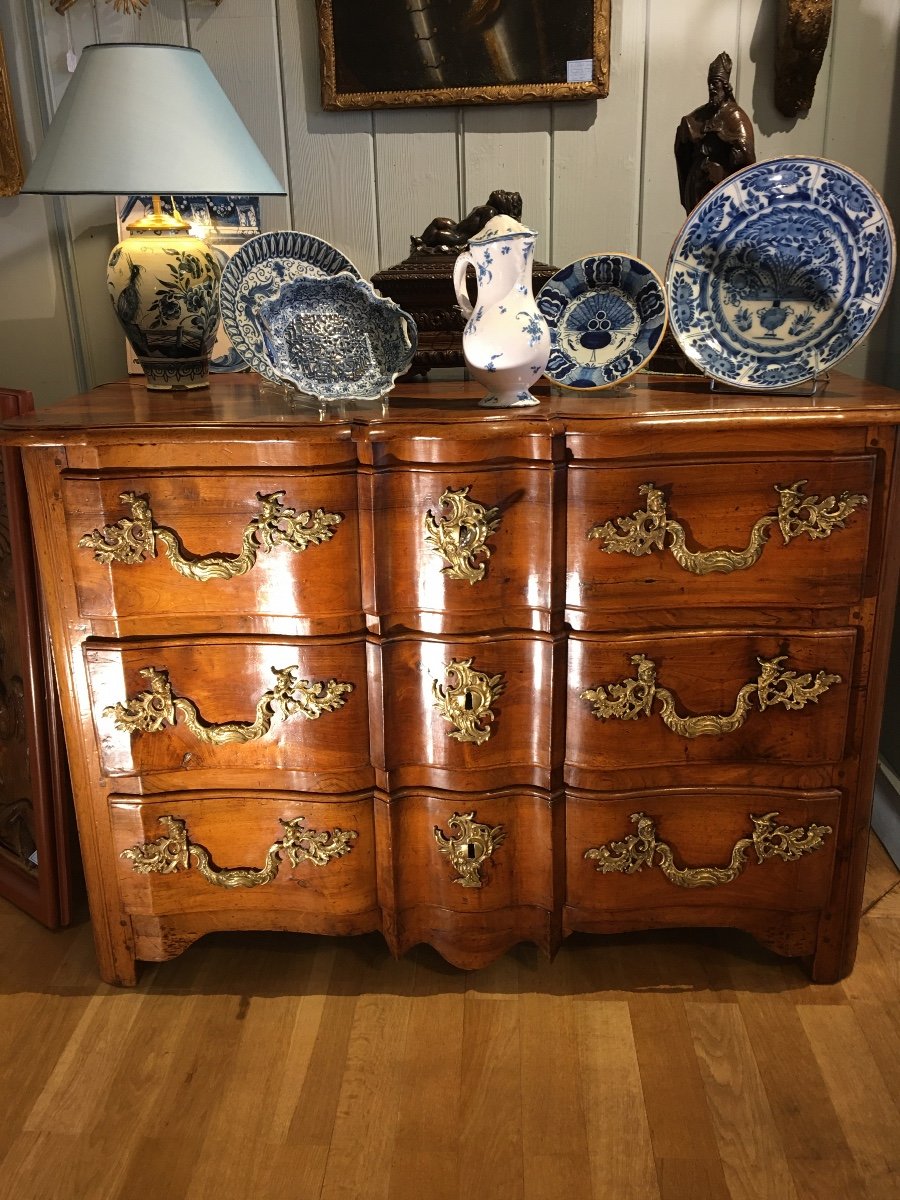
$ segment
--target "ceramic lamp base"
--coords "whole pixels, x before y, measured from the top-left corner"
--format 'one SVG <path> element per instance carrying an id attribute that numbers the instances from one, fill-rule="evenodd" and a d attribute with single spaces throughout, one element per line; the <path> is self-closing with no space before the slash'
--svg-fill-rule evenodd
<path id="1" fill-rule="evenodd" d="M 114 248 L 108 264 L 107 284 L 116 315 L 144 371 L 149 390 L 187 389 L 208 386 L 208 363 L 218 324 L 218 294 L 221 271 L 208 245 L 182 229 L 138 230 Z"/>
<path id="2" fill-rule="evenodd" d="M 148 390 L 176 390 L 209 387 L 209 356 L 205 355 L 197 358 L 173 360 L 152 357 L 136 356 L 145 377 L 145 383 Z"/>

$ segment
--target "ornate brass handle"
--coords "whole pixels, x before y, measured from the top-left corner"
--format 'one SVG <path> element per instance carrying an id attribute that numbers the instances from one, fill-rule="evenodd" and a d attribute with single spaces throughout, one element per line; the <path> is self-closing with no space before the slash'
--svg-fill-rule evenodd
<path id="1" fill-rule="evenodd" d="M 506 838 L 506 832 L 501 824 L 493 827 L 475 821 L 475 810 L 462 814 L 453 812 L 447 823 L 455 837 L 447 837 L 438 826 L 434 826 L 434 836 L 439 852 L 449 860 L 457 875 L 454 881 L 467 888 L 482 888 L 481 869 L 485 861 L 492 856 L 494 851 Z"/>
<path id="2" fill-rule="evenodd" d="M 176 725 L 176 714 L 180 714 L 189 730 L 201 741 L 209 744 L 244 743 L 256 740 L 267 734 L 276 713 L 285 721 L 297 713 L 309 720 L 319 719 L 323 713 L 336 710 L 345 704 L 347 694 L 353 690 L 353 683 L 334 680 L 313 682 L 295 677 L 299 667 L 293 666 L 282 669 L 270 668 L 276 679 L 276 686 L 264 693 L 256 703 L 256 719 L 252 722 L 230 722 L 214 725 L 203 722 L 193 701 L 173 694 L 167 671 L 148 667 L 140 669 L 140 675 L 150 680 L 150 688 L 124 703 L 120 702 L 103 710 L 103 716 L 114 716 L 116 728 L 129 733 L 140 731 L 149 733 L 163 730 L 167 724 Z"/>
<path id="3" fill-rule="evenodd" d="M 462 742 L 470 742 L 480 745 L 489 739 L 492 731 L 489 725 L 495 720 L 491 705 L 504 690 L 506 685 L 501 674 L 490 676 L 472 668 L 473 658 L 460 660 L 452 659 L 444 668 L 444 684 L 434 679 L 432 685 L 434 705 L 444 719 L 456 727 L 448 736 Z"/>
<path id="4" fill-rule="evenodd" d="M 784 655 L 769 659 L 758 658 L 761 670 L 756 680 L 743 686 L 739 691 L 733 712 L 729 714 L 682 717 L 675 712 L 675 701 L 672 693 L 656 684 L 656 664 L 642 654 L 631 655 L 631 661 L 637 668 L 635 677 L 612 684 L 583 691 L 580 697 L 591 704 L 594 717 L 601 719 L 613 718 L 628 720 L 650 715 L 654 701 L 660 701 L 662 718 L 666 726 L 682 737 L 692 738 L 703 735 L 728 733 L 740 727 L 745 721 L 754 700 L 761 711 L 778 703 L 790 710 L 802 709 L 807 703 L 814 702 L 835 683 L 841 682 L 841 676 L 820 670 L 814 675 L 783 668 Z"/>
<path id="5" fill-rule="evenodd" d="M 134 871 L 140 874 L 171 874 L 194 866 L 211 885 L 230 889 L 258 887 L 272 882 L 278 874 L 283 854 L 295 868 L 304 861 L 320 867 L 350 852 L 353 847 L 349 843 L 358 837 L 358 832 L 353 830 L 318 831 L 305 828 L 303 816 L 287 821 L 279 819 L 286 832 L 267 850 L 265 867 L 259 868 L 238 868 L 218 869 L 213 866 L 208 850 L 200 844 L 190 841 L 184 820 L 166 814 L 159 819 L 167 832 L 155 841 L 136 845 L 121 852 L 120 858 L 131 860 Z"/>
<path id="6" fill-rule="evenodd" d="M 806 496 L 802 492 L 807 480 L 800 480 L 788 487 L 775 487 L 780 497 L 777 512 L 759 518 L 752 528 L 748 545 L 743 551 L 720 549 L 701 552 L 687 550 L 684 527 L 668 515 L 665 496 L 653 483 L 642 484 L 638 491 L 647 497 L 646 508 L 593 526 L 588 533 L 588 538 L 601 540 L 603 550 L 610 553 L 623 552 L 638 557 L 657 549 L 668 549 L 682 568 L 694 574 L 727 573 L 748 568 L 758 560 L 768 539 L 770 526 L 777 523 L 786 544 L 803 533 L 813 540 L 827 538 L 835 529 L 844 527 L 847 517 L 857 508 L 867 504 L 866 496 L 845 491 L 839 497 L 829 496 L 822 500 L 817 496 Z"/>
<path id="7" fill-rule="evenodd" d="M 488 507 L 468 498 L 469 486 L 456 490 L 448 487 L 440 497 L 438 514 L 428 511 L 424 517 L 425 542 L 446 562 L 441 572 L 453 579 L 467 580 L 471 586 L 484 577 L 491 550 L 485 543 L 500 525 L 499 510 L 494 507 Z"/>
<path id="8" fill-rule="evenodd" d="M 583 858 L 596 862 L 596 869 L 602 873 L 636 874 L 646 867 L 658 866 L 669 881 L 678 886 L 688 888 L 715 886 L 732 882 L 742 873 L 746 864 L 748 850 L 755 850 L 759 865 L 773 856 L 789 862 L 822 847 L 833 828 L 813 823 L 792 828 L 775 822 L 779 814 L 776 810 L 761 817 L 749 816 L 753 826 L 752 836 L 739 839 L 734 845 L 728 866 L 679 867 L 675 865 L 673 850 L 666 842 L 658 841 L 654 821 L 643 812 L 634 813 L 629 817 L 638 830 L 624 839 L 588 849 Z"/>
<path id="9" fill-rule="evenodd" d="M 343 518 L 340 514 L 328 513 L 321 509 L 299 512 L 281 504 L 284 491 L 270 494 L 256 493 L 261 506 L 259 514 L 248 523 L 242 534 L 242 549 L 238 555 L 216 554 L 200 557 L 186 556 L 179 536 L 173 529 L 155 524 L 148 497 L 132 492 L 122 492 L 120 499 L 131 506 L 131 516 L 82 536 L 77 545 L 93 550 L 95 558 L 102 563 L 134 564 L 156 556 L 156 540 L 160 541 L 173 568 L 181 575 L 203 583 L 215 579 L 228 579 L 245 574 L 254 566 L 259 552 L 268 552 L 281 544 L 301 553 L 310 546 L 328 541 L 334 536 L 334 528 Z"/>

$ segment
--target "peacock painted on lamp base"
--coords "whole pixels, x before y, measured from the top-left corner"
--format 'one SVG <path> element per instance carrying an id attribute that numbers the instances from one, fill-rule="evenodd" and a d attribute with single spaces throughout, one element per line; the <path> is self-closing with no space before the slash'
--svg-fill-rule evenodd
<path id="1" fill-rule="evenodd" d="M 167 228 L 160 231 L 141 229 L 115 247 L 108 262 L 107 283 L 114 310 L 145 374 L 148 390 L 167 390 L 203 387 L 208 385 L 209 356 L 215 341 L 219 315 L 218 294 L 221 269 L 205 242 L 182 231 Z"/>

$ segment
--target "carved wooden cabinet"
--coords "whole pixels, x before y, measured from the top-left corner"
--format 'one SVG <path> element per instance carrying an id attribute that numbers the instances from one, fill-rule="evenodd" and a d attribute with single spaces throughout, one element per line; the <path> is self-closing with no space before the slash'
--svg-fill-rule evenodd
<path id="1" fill-rule="evenodd" d="M 74 902 L 80 895 L 80 876 L 68 777 L 62 747 L 62 730 L 50 659 L 49 641 L 36 582 L 36 566 L 29 524 L 20 451 L 7 445 L 0 456 L 0 894 L 51 929 L 70 922 Z M 0 419 L 33 411 L 32 394 L 18 390 L 0 390 Z"/>
<path id="2" fill-rule="evenodd" d="M 818 398 L 718 394 L 641 385 L 622 395 L 551 399 L 528 411 L 481 411 L 469 384 L 400 385 L 385 405 L 305 410 L 245 378 L 216 376 L 208 393 L 151 394 L 133 380 L 6 424 L 5 438 L 23 447 L 35 541 L 50 615 L 101 974 L 109 981 L 133 982 L 136 961 L 169 958 L 212 929 L 278 929 L 344 934 L 381 930 L 396 954 L 425 941 L 461 967 L 479 967 L 523 939 L 552 953 L 566 934 L 692 925 L 741 927 L 784 955 L 810 956 L 815 979 L 836 980 L 853 965 L 876 747 L 900 551 L 895 466 L 900 394 L 840 377 Z"/>

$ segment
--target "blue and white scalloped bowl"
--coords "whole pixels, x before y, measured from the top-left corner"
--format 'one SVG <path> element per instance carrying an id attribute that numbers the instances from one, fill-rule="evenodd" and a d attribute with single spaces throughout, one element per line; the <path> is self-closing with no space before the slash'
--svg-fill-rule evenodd
<path id="1" fill-rule="evenodd" d="M 398 375 L 409 369 L 418 343 L 415 321 L 393 301 L 378 294 L 369 283 L 345 272 L 323 279 L 301 278 L 283 283 L 277 295 L 260 303 L 257 316 L 261 338 L 271 372 L 277 379 L 321 400 L 376 399 L 389 392 Z"/>
<path id="2" fill-rule="evenodd" d="M 667 323 L 665 295 L 661 280 L 647 264 L 629 255 L 608 253 L 589 256 L 560 269 L 539 291 L 537 304 L 550 329 L 552 346 L 545 374 L 557 385 L 583 392 L 599 391 L 624 382 L 644 366 L 658 349 Z"/>
<path id="3" fill-rule="evenodd" d="M 223 267 L 220 289 L 220 305 L 222 324 L 240 358 L 250 367 L 272 382 L 279 382 L 262 338 L 258 316 L 260 305 L 276 297 L 285 283 L 297 279 L 325 279 L 345 272 L 359 279 L 359 271 L 341 251 L 323 239 L 298 231 L 275 231 L 258 234 L 240 246 Z"/>

